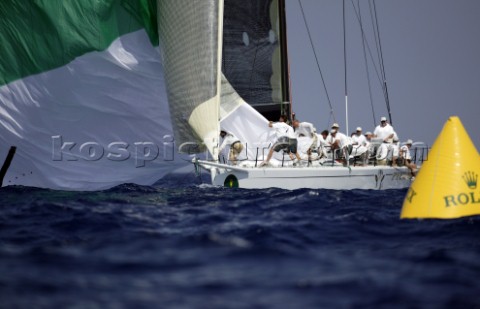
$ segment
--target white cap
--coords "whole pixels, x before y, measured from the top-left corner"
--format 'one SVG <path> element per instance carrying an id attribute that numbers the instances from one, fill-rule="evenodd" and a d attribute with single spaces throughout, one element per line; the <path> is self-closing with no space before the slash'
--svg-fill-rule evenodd
<path id="1" fill-rule="evenodd" d="M 362 131 L 362 128 L 361 127 L 357 127 L 356 130 L 357 131 Z"/>
<path id="2" fill-rule="evenodd" d="M 388 120 L 385 118 L 387 117 L 381 117 L 381 122 L 384 121 Z"/>
<path id="3" fill-rule="evenodd" d="M 408 139 L 405 144 L 411 144 L 414 142 L 410 139 Z"/>
<path id="4" fill-rule="evenodd" d="M 332 126 L 332 128 L 339 128 L 339 127 L 338 123 L 333 123 Z"/>
<path id="5" fill-rule="evenodd" d="M 373 135 L 372 132 L 368 131 L 364 134 L 367 135 Z"/>

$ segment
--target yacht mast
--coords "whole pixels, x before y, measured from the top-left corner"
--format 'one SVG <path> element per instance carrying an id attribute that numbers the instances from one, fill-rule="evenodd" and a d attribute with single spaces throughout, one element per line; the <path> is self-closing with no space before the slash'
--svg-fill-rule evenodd
<path id="1" fill-rule="evenodd" d="M 348 137 L 350 135 L 349 131 L 348 122 L 349 124 L 348 117 L 348 102 L 347 81 L 347 67 L 346 46 L 346 31 L 345 10 L 345 0 L 343 0 L 343 25 L 344 53 L 344 78 L 345 98 L 345 107 L 346 119 L 345 117 L 346 125 L 346 133 Z"/>
<path id="2" fill-rule="evenodd" d="M 287 34 L 286 15 L 286 11 L 285 0 L 279 0 L 278 4 L 279 16 L 280 40 L 281 59 L 282 75 L 282 97 L 281 114 L 287 114 L 289 118 L 293 120 L 292 117 L 292 106 L 291 87 L 290 72 L 288 52 Z M 285 111 L 285 106 L 287 108 Z"/>

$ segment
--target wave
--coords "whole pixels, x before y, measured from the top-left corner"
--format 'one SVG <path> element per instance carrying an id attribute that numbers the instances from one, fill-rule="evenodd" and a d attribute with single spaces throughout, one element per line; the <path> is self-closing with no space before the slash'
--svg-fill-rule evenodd
<path id="1" fill-rule="evenodd" d="M 326 307 L 399 307 L 471 307 L 479 304 L 476 278 L 480 273 L 480 222 L 477 217 L 449 220 L 400 220 L 399 216 L 406 190 L 368 191 L 361 190 L 345 191 L 301 189 L 292 191 L 279 189 L 256 190 L 230 189 L 193 183 L 181 187 L 175 179 L 170 182 L 149 186 L 126 184 L 107 190 L 94 192 L 72 192 L 23 187 L 0 188 L 0 297 L 4 306 L 17 308 L 88 307 L 120 308 L 125 307 L 178 307 L 203 308 L 201 299 L 211 299 L 208 308 L 295 307 L 313 308 Z"/>

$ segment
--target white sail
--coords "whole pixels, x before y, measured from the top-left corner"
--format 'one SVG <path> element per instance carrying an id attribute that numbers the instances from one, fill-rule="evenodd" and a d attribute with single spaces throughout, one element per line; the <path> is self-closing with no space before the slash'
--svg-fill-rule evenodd
<path id="1" fill-rule="evenodd" d="M 163 65 L 157 45 L 155 10 L 150 7 L 151 1 L 112 1 L 108 0 L 86 1 L 16 1 L 1 1 L 0 38 L 2 45 L 0 52 L 0 159 L 2 163 L 10 147 L 15 146 L 16 152 L 3 181 L 3 185 L 20 185 L 69 190 L 100 190 L 124 183 L 152 184 L 170 171 L 187 164 L 176 155 L 165 85 Z"/>
<path id="2" fill-rule="evenodd" d="M 86 54 L 62 67 L 14 81 L 0 87 L 0 116 L 2 161 L 9 146 L 16 146 L 17 150 L 4 181 L 4 185 L 21 185 L 59 189 L 90 190 L 102 189 L 125 183 L 151 184 L 183 163 L 174 160 L 173 145 L 165 147 L 165 143 L 173 143 L 172 132 L 159 53 L 150 44 L 144 30 L 118 38 L 106 51 Z"/>
<path id="3" fill-rule="evenodd" d="M 268 120 L 251 106 L 245 102 L 233 88 L 224 76 L 222 79 L 221 97 L 220 112 L 220 125 L 222 129 L 232 133 L 242 141 L 246 147 L 247 151 L 247 157 L 252 160 L 256 159 L 258 154 L 263 154 L 271 144 L 274 138 L 274 132 L 268 128 Z"/>

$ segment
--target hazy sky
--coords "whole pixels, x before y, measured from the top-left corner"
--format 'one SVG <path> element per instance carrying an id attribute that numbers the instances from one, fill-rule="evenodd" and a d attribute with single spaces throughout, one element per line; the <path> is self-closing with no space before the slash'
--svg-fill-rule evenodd
<path id="1" fill-rule="evenodd" d="M 455 115 L 460 118 L 476 147 L 480 151 L 480 138 L 478 120 L 480 116 L 480 0 L 377 0 L 376 5 L 394 129 L 395 128 L 402 142 L 409 138 L 432 145 L 449 116 Z M 325 129 L 329 122 L 329 107 L 301 13 L 298 0 L 287 0 L 287 22 L 293 105 L 297 118 L 314 123 L 318 129 Z M 305 12 L 337 121 L 345 134 L 345 111 L 342 10 L 342 0 L 301 0 Z M 370 100 L 359 24 L 354 12 L 351 0 L 346 0 L 347 37 L 347 66 L 349 105 L 349 132 L 361 125 L 364 131 L 373 130 L 381 116 L 388 116 L 385 102 L 380 85 L 369 58 L 370 72 L 376 119 L 374 124 Z M 372 52 L 376 50 L 367 0 L 360 0 L 363 22 Z"/>

